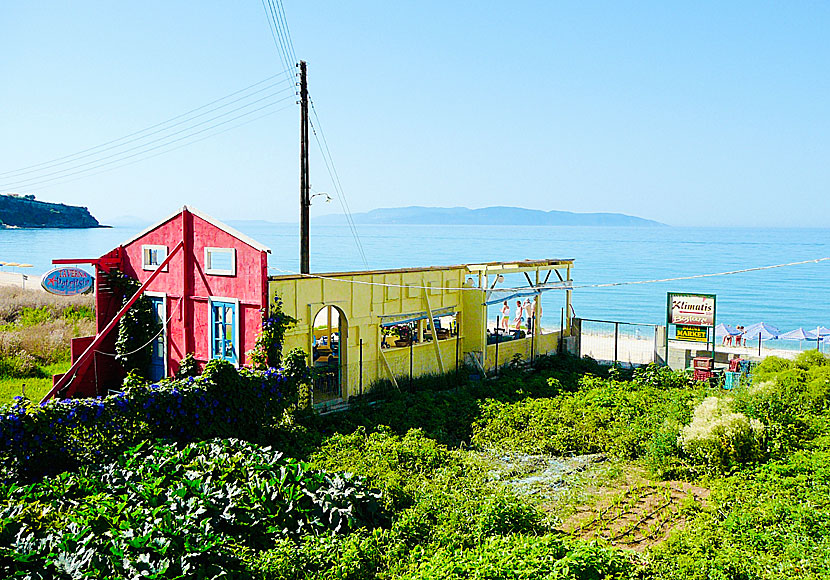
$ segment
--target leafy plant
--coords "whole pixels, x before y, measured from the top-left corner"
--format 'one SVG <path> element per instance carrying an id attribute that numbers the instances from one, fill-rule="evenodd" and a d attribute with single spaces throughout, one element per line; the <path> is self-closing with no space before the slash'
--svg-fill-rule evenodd
<path id="1" fill-rule="evenodd" d="M 268 368 L 275 368 L 280 366 L 285 332 L 295 324 L 297 320 L 284 312 L 282 308 L 282 300 L 275 295 L 270 313 L 265 308 L 261 313 L 263 317 L 262 328 L 256 340 L 254 348 L 248 353 L 255 368 L 261 370 Z"/>

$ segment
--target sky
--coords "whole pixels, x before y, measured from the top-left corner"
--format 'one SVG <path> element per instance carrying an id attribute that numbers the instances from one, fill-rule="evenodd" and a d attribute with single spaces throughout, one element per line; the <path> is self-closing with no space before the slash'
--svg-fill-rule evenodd
<path id="1" fill-rule="evenodd" d="M 410 205 L 484 207 L 498 205 L 580 212 L 621 212 L 680 226 L 823 227 L 830 209 L 830 61 L 830 4 L 819 2 L 457 2 L 349 2 L 282 0 L 295 54 L 308 62 L 310 93 L 342 188 L 337 188 L 313 139 L 310 176 L 314 192 L 327 192 L 334 200 L 313 199 L 312 215 L 340 212 L 344 200 L 353 212 Z M 187 203 L 223 220 L 296 221 L 299 210 L 299 110 L 272 35 L 262 0 L 210 1 L 74 2 L 5 0 L 0 11 L 0 192 L 34 193 L 39 199 L 86 206 L 104 223 L 130 216 L 153 222 Z M 181 124 L 134 134 L 268 79 L 234 98 L 247 99 Z"/>

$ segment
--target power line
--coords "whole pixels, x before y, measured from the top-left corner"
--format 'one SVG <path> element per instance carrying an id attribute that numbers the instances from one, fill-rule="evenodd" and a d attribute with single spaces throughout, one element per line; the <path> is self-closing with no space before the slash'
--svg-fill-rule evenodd
<path id="1" fill-rule="evenodd" d="M 569 285 L 561 283 L 542 285 L 534 288 L 574 290 L 593 288 L 604 288 L 620 286 L 658 283 L 734 275 L 745 273 L 830 261 L 830 257 L 819 258 L 765 266 L 760 266 L 722 272 L 691 275 L 669 278 L 596 284 L 574 285 Z M 364 281 L 314 274 L 303 274 L 269 265 L 269 270 L 274 270 L 285 274 L 308 278 L 327 280 L 354 284 L 385 287 L 422 289 L 438 291 L 455 291 L 459 290 L 476 291 L 485 291 L 477 287 L 443 287 L 397 284 Z M 502 287 L 486 290 L 490 292 L 513 292 L 535 287 Z M 362 273 L 357 272 L 352 274 L 347 273 L 343 275 L 357 275 Z"/>
<path id="2" fill-rule="evenodd" d="M 129 139 L 178 120 L 235 96 L 274 79 L 288 71 L 284 70 L 276 74 L 201 106 L 141 130 L 107 142 L 64 156 L 21 168 L 0 173 L 0 177 L 26 174 L 37 168 L 44 170 L 62 164 L 58 162 L 90 156 L 86 154 Z M 286 81 L 283 80 L 250 94 L 255 94 Z M 197 118 L 232 103 L 226 104 L 192 118 Z M 243 97 L 234 102 L 241 100 L 248 97 Z"/>
<path id="3" fill-rule="evenodd" d="M 190 136 L 200 134 L 215 127 L 220 126 L 249 114 L 253 113 L 293 97 L 293 95 L 276 100 L 242 115 L 237 116 L 222 122 L 209 126 L 202 130 L 190 133 L 189 131 L 250 107 L 285 92 L 290 89 L 286 88 L 250 102 L 242 106 L 150 141 L 126 149 L 121 151 L 63 169 L 38 176 L 0 185 L 4 189 L 15 187 L 32 187 L 58 179 L 111 164 L 121 160 L 131 158 L 144 152 L 154 150 L 167 144 L 178 142 Z M 183 133 L 188 133 L 181 138 L 170 140 L 170 138 Z M 160 146 L 147 148 L 148 146 L 161 142 Z M 139 152 L 132 155 L 124 155 L 137 150 Z M 113 158 L 117 159 L 104 163 L 100 162 Z M 46 179 L 56 175 L 59 177 Z M 88 169 L 79 169 L 86 166 Z"/>
<path id="4" fill-rule="evenodd" d="M 285 54 L 282 37 L 276 25 L 276 19 L 271 2 L 271 0 L 267 0 L 267 6 L 266 4 L 266 0 L 262 0 L 262 5 L 265 12 L 272 38 L 283 66 L 288 70 L 291 66 L 291 61 L 285 58 Z"/>
<path id="5" fill-rule="evenodd" d="M 199 138 L 159 152 L 148 156 L 137 159 L 99 171 L 71 179 L 61 181 L 40 187 L 42 189 L 76 181 L 92 176 L 101 174 L 163 155 L 219 135 L 249 124 L 261 119 L 294 107 L 294 103 L 249 119 L 243 122 Z"/>
<path id="6" fill-rule="evenodd" d="M 82 173 L 86 173 L 107 166 L 118 163 L 124 160 L 134 158 L 145 153 L 156 150 L 206 132 L 218 127 L 268 108 L 292 98 L 292 95 L 267 104 L 242 114 L 191 133 L 182 136 L 176 139 L 171 140 L 152 147 L 141 150 L 131 155 L 124 155 L 122 154 L 136 149 L 140 149 L 156 141 L 153 141 L 112 156 L 107 157 L 97 160 L 98 161 L 112 157 L 118 156 L 118 158 L 113 160 L 102 163 L 76 171 L 71 171 L 71 169 L 77 169 L 77 167 L 57 172 L 65 174 L 58 176 L 28 184 L 24 187 L 39 187 L 44 184 Z M 193 142 L 189 142 L 184 144 L 189 146 Z M 174 135 L 182 132 L 185 130 L 172 134 Z M 156 140 L 161 141 L 168 137 Z M 247 107 L 238 108 L 237 111 Z"/>
<path id="7" fill-rule="evenodd" d="M 282 0 L 276 0 L 277 4 L 279 7 L 279 12 L 282 21 L 284 25 L 285 33 L 292 58 L 295 63 L 298 60 L 295 53 L 289 27 L 288 26 L 288 22 L 286 17 Z"/>
<path id="8" fill-rule="evenodd" d="M 312 131 L 319 148 L 325 165 L 334 186 L 338 194 L 337 197 L 343 211 L 364 265 L 368 269 L 368 262 L 355 224 L 348 207 L 345 194 L 343 190 L 332 158 L 317 114 L 312 100 L 312 112 L 318 121 L 317 126 L 320 127 L 320 136 L 312 122 Z M 321 136 L 325 145 L 325 149 L 321 141 Z"/>

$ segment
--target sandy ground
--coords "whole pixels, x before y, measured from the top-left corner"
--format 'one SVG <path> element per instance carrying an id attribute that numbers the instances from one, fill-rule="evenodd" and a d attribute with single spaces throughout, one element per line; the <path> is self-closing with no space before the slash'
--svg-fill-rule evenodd
<path id="1" fill-rule="evenodd" d="M 780 341 L 772 340 L 763 342 L 760 356 L 757 341 L 746 346 L 726 346 L 716 345 L 716 352 L 739 356 L 744 359 L 757 360 L 769 356 L 776 356 L 788 359 L 794 359 L 800 352 L 797 341 Z M 620 336 L 617 348 L 617 360 L 633 364 L 644 364 L 653 361 L 655 346 L 653 337 L 645 338 L 639 338 L 627 336 Z M 586 333 L 582 334 L 582 353 L 598 360 L 614 360 L 614 336 Z M 802 346 L 806 351 L 811 343 L 805 341 Z M 780 348 L 781 344 L 787 344 L 788 348 Z M 702 345 L 700 350 L 704 350 L 706 346 Z M 669 348 L 674 348 L 671 342 Z M 662 350 L 662 345 L 656 345 Z"/>
<path id="2" fill-rule="evenodd" d="M 22 287 L 26 289 L 38 290 L 42 290 L 39 282 L 40 280 L 40 275 L 29 274 L 25 274 L 18 272 L 0 271 L 0 286 L 7 286 Z"/>

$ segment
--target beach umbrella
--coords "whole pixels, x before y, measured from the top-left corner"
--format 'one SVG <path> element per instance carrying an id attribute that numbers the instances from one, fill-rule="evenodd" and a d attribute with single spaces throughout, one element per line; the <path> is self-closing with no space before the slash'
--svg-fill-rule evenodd
<path id="1" fill-rule="evenodd" d="M 819 342 L 817 343 L 817 347 L 821 353 L 821 342 L 830 342 L 830 328 L 824 327 L 819 325 L 814 332 L 815 332 L 818 337 Z"/>
<path id="2" fill-rule="evenodd" d="M 729 335 L 734 336 L 741 333 L 735 328 L 731 326 L 724 323 L 719 323 L 715 328 L 715 336 L 720 337 Z"/>
<path id="3" fill-rule="evenodd" d="M 786 340 L 799 340 L 799 350 L 801 350 L 801 341 L 807 340 L 818 341 L 817 334 L 813 331 L 806 330 L 800 327 L 790 331 L 780 334 L 778 338 Z"/>
<path id="4" fill-rule="evenodd" d="M 790 331 L 783 333 L 778 336 L 779 339 L 793 340 L 797 340 L 801 341 L 806 340 L 817 340 L 817 336 L 815 331 L 810 331 L 800 327 Z"/>
<path id="5" fill-rule="evenodd" d="M 759 322 L 746 328 L 744 335 L 745 339 L 758 338 L 758 353 L 760 357 L 762 339 L 777 339 L 780 334 L 779 329 L 764 322 Z"/>

